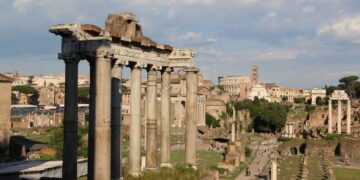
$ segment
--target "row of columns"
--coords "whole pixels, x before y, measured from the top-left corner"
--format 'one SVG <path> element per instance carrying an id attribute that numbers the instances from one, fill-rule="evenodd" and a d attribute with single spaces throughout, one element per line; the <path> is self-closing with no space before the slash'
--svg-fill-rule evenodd
<path id="1" fill-rule="evenodd" d="M 122 64 L 115 64 L 113 59 L 107 57 L 100 54 L 92 59 L 88 59 L 90 66 L 90 99 L 89 112 L 88 175 L 88 179 L 121 179 L 121 158 L 120 154 L 121 136 L 121 92 Z M 77 120 L 78 72 L 78 66 L 79 60 L 75 57 L 63 58 L 65 63 L 65 101 L 64 126 L 63 179 L 75 179 L 77 175 L 77 150 L 78 146 L 77 133 L 78 124 Z M 131 112 L 130 135 L 129 173 L 133 175 L 139 175 L 141 171 L 141 116 L 140 112 L 141 108 L 141 72 L 142 66 L 136 63 L 129 65 L 131 69 Z M 197 105 L 197 92 L 198 68 L 186 68 L 187 81 L 186 114 L 186 163 L 195 167 L 196 159 L 196 132 L 197 119 L 196 115 Z M 156 87 L 157 69 L 151 65 L 147 70 L 148 74 L 147 108 L 146 133 L 146 168 L 151 169 L 157 168 L 156 158 L 157 150 L 156 144 L 157 138 L 157 118 Z M 166 67 L 161 72 L 162 83 L 161 98 L 161 162 L 160 166 L 171 166 L 170 157 L 170 79 L 171 67 Z"/>
<path id="2" fill-rule="evenodd" d="M 347 107 L 346 114 L 347 112 L 346 118 L 347 116 L 346 123 L 346 134 L 351 134 L 351 104 L 349 99 L 345 101 L 347 101 Z M 341 134 L 341 123 L 343 115 L 342 114 L 342 100 L 338 100 L 338 104 L 337 121 L 337 134 Z M 332 124 L 332 99 L 329 100 L 328 109 L 328 133 L 331 134 L 333 133 Z"/>
<path id="3" fill-rule="evenodd" d="M 294 128 L 294 124 L 292 123 L 286 123 L 285 128 L 285 135 L 283 136 L 287 137 L 291 137 L 289 138 L 295 137 Z"/>

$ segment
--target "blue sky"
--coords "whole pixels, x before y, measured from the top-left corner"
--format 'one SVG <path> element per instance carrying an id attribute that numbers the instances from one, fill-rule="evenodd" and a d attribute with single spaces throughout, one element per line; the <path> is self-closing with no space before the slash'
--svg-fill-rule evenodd
<path id="1" fill-rule="evenodd" d="M 18 70 L 23 74 L 58 74 L 64 72 L 64 63 L 57 59 L 57 54 L 60 50 L 60 37 L 49 34 L 48 29 L 54 24 L 75 22 L 93 24 L 103 27 L 106 14 L 127 11 L 134 12 L 138 17 L 144 33 L 159 43 L 167 43 L 179 48 L 185 47 L 197 49 L 196 64 L 204 75 L 216 83 L 217 76 L 230 74 L 249 75 L 252 64 L 258 64 L 260 68 L 260 80 L 277 82 L 280 86 L 305 88 L 314 87 L 321 87 L 326 84 L 336 84 L 339 78 L 349 75 L 360 75 L 360 1 L 356 0 L 227 0 L 135 0 L 128 1 L 112 0 L 0 0 L 0 72 Z M 88 64 L 82 61 L 80 69 L 80 74 L 88 74 Z"/>

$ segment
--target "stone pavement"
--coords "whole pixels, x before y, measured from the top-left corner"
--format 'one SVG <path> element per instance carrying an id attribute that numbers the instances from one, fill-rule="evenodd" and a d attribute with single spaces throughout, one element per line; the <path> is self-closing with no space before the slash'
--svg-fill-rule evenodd
<path id="1" fill-rule="evenodd" d="M 250 163 L 249 168 L 251 172 L 251 175 L 249 176 L 245 176 L 245 170 L 238 176 L 237 176 L 236 180 L 256 180 L 258 175 L 261 173 L 266 166 L 270 159 L 271 155 L 270 152 L 269 154 L 271 148 L 272 149 L 277 146 L 273 144 L 272 145 L 264 144 L 262 145 L 257 146 L 251 149 L 256 153 L 255 157 L 255 159 Z M 258 148 L 258 151 L 256 152 L 256 148 Z M 266 150 L 267 152 L 264 151 Z"/>

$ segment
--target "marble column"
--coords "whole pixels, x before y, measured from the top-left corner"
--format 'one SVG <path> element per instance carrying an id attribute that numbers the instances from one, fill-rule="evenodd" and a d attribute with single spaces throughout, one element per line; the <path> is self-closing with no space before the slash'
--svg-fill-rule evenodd
<path id="1" fill-rule="evenodd" d="M 293 129 L 293 125 L 291 122 L 289 125 L 289 137 L 293 137 L 294 135 Z"/>
<path id="2" fill-rule="evenodd" d="M 161 87 L 161 157 L 160 155 L 161 162 L 160 166 L 163 167 L 171 167 L 170 155 L 171 151 L 170 140 L 171 136 L 170 131 L 170 74 L 172 71 L 172 69 L 168 67 L 164 69 L 163 69 L 161 73 L 162 82 Z"/>
<path id="3" fill-rule="evenodd" d="M 194 67 L 190 67 L 185 69 L 186 75 L 186 128 L 185 132 L 186 132 L 185 136 L 186 136 L 185 140 L 186 140 L 185 144 L 186 158 L 186 164 L 194 166 L 196 166 L 196 148 L 197 136 L 196 115 L 196 107 L 197 95 L 198 79 L 198 75 L 199 69 Z"/>
<path id="4" fill-rule="evenodd" d="M 64 59 L 65 65 L 65 100 L 64 119 L 63 123 L 64 125 L 63 156 L 63 160 L 62 177 L 65 179 L 77 179 L 77 158 L 78 140 L 77 136 L 78 126 L 78 101 L 77 103 L 78 97 L 78 66 L 79 60 L 75 58 L 70 58 L 68 59 Z"/>
<path id="5" fill-rule="evenodd" d="M 133 65 L 131 68 L 131 95 L 130 99 L 131 105 L 131 111 L 130 134 L 130 140 L 129 163 L 129 173 L 134 176 L 139 176 L 141 172 L 141 163 L 140 165 L 141 157 L 141 115 L 140 111 L 141 107 L 141 67 L 138 65 Z"/>
<path id="6" fill-rule="evenodd" d="M 102 56 L 103 55 L 99 55 L 96 59 L 96 78 L 95 99 L 96 103 L 95 108 L 95 143 L 94 174 L 94 179 L 110 179 L 111 175 L 111 157 L 110 159 L 111 151 L 111 89 L 111 60 Z"/>
<path id="7" fill-rule="evenodd" d="M 95 103 L 96 79 L 96 66 L 95 59 L 91 59 L 93 60 L 88 60 L 90 65 L 90 81 L 89 96 L 90 94 L 89 103 L 89 119 L 88 140 L 88 175 L 87 175 L 89 180 L 93 180 L 94 178 L 94 159 L 95 139 L 95 114 L 96 108 L 95 110 L 96 101 Z"/>
<path id="8" fill-rule="evenodd" d="M 285 128 L 285 137 L 289 137 L 289 127 L 288 123 L 286 123 Z"/>
<path id="9" fill-rule="evenodd" d="M 156 144 L 157 146 L 157 70 L 152 67 L 148 69 L 147 80 L 147 110 L 146 135 L 146 168 L 148 169 L 152 169 L 156 168 L 157 164 L 156 161 L 157 149 Z"/>
<path id="10" fill-rule="evenodd" d="M 276 160 L 272 160 L 271 163 L 271 180 L 277 180 L 277 164 Z"/>
<path id="11" fill-rule="evenodd" d="M 329 99 L 328 106 L 328 134 L 332 134 L 332 101 L 333 100 Z"/>
<path id="12" fill-rule="evenodd" d="M 342 113 L 342 107 L 341 109 L 342 104 L 341 106 L 342 101 L 340 100 L 338 100 L 338 113 L 337 128 L 337 133 L 340 134 L 341 134 L 341 127 Z"/>
<path id="13" fill-rule="evenodd" d="M 351 104 L 350 100 L 347 100 L 347 115 L 346 128 L 346 132 L 347 134 L 351 134 Z"/>
<path id="14" fill-rule="evenodd" d="M 121 145 L 121 104 L 122 100 L 121 93 L 122 69 L 122 65 L 120 64 L 114 64 L 111 71 L 111 126 L 111 179 L 115 180 L 121 178 Z"/>

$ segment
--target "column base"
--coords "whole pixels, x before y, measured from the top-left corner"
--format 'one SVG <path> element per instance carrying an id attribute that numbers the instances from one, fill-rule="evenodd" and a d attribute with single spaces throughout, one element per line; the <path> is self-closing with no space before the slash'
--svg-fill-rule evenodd
<path id="1" fill-rule="evenodd" d="M 154 171 L 156 171 L 160 168 L 156 167 L 151 167 L 153 168 L 150 167 L 146 167 L 145 170 Z"/>
<path id="2" fill-rule="evenodd" d="M 130 172 L 129 174 L 133 177 L 140 177 L 141 176 L 141 172 Z"/>
<path id="3" fill-rule="evenodd" d="M 160 166 L 162 168 L 173 168 L 173 165 L 170 163 L 161 163 Z"/>

